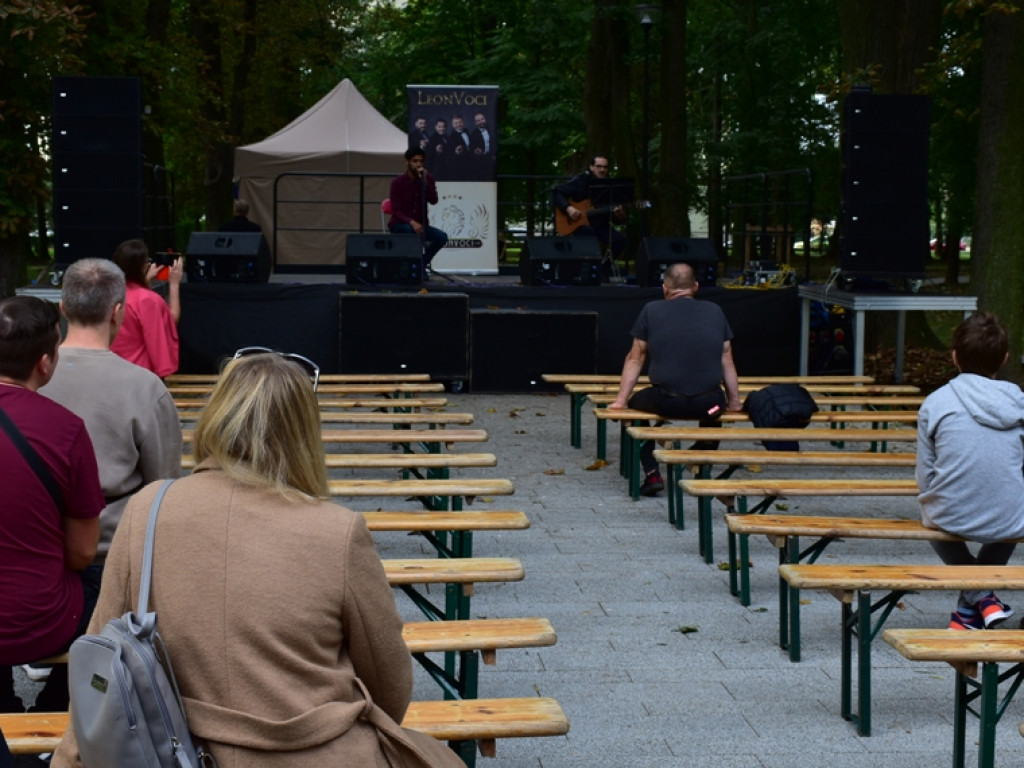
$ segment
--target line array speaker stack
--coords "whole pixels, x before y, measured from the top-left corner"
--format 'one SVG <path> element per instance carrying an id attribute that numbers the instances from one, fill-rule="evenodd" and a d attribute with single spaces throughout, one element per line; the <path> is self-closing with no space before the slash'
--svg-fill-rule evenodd
<path id="1" fill-rule="evenodd" d="M 522 286 L 544 285 L 567 286 L 599 286 L 601 281 L 601 255 L 599 242 L 596 237 L 579 237 L 527 238 L 520 256 L 520 275 Z"/>
<path id="2" fill-rule="evenodd" d="M 140 81 L 136 78 L 110 77 L 57 77 L 52 80 L 52 127 L 55 262 L 70 263 L 84 257 L 110 257 L 123 240 L 143 237 L 143 167 Z"/>
<path id="3" fill-rule="evenodd" d="M 866 275 L 923 276 L 929 247 L 928 171 L 929 101 L 927 96 L 873 94 L 869 92 L 853 92 L 846 97 L 844 104 L 843 162 L 842 185 L 843 196 L 840 249 L 840 265 L 843 272 Z"/>
<path id="4" fill-rule="evenodd" d="M 717 284 L 718 258 L 712 240 L 708 238 L 645 237 L 637 257 L 636 268 L 637 281 L 640 286 L 647 287 L 660 285 L 665 271 L 672 264 L 683 262 L 689 264 L 694 270 L 697 281 L 703 287 L 712 287 Z"/>
<path id="5" fill-rule="evenodd" d="M 423 283 L 424 275 L 421 240 L 417 234 L 349 234 L 346 241 L 346 283 L 352 285 L 373 285 L 380 284 L 419 285 Z"/>
<path id="6" fill-rule="evenodd" d="M 272 268 L 269 247 L 261 232 L 193 232 L 190 237 L 185 260 L 185 269 L 189 282 L 224 283 L 268 283 Z"/>

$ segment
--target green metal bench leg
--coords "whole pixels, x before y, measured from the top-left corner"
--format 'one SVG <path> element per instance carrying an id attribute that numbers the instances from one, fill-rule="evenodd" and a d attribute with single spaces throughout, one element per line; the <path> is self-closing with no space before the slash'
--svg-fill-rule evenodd
<path id="1" fill-rule="evenodd" d="M 790 661 L 797 664 L 801 659 L 801 628 L 800 605 L 800 589 L 792 588 L 780 577 L 780 611 L 785 610 L 788 619 L 789 633 L 785 639 L 786 643 L 783 647 L 788 646 Z M 799 537 L 790 537 L 780 552 L 780 562 L 800 563 Z"/>
<path id="2" fill-rule="evenodd" d="M 969 705 L 968 686 L 968 678 L 957 671 L 955 676 L 953 750 L 953 768 L 965 768 L 965 747 L 967 714 Z"/>
<path id="3" fill-rule="evenodd" d="M 995 760 L 995 749 L 996 729 L 1000 716 L 998 709 L 998 686 L 999 680 L 998 663 L 992 662 L 982 664 L 981 703 L 979 709 L 979 718 L 980 722 L 978 768 L 993 768 Z"/>
<path id="4" fill-rule="evenodd" d="M 628 481 L 631 499 L 635 501 L 639 499 L 640 478 L 643 474 L 641 466 L 640 457 L 641 447 L 644 441 L 640 441 L 630 439 Z"/>
<path id="5" fill-rule="evenodd" d="M 871 645 L 873 640 L 870 601 L 870 593 L 859 598 L 857 630 L 858 638 L 858 701 L 857 730 L 859 735 L 870 736 L 871 732 Z"/>
<path id="6" fill-rule="evenodd" d="M 580 448 L 582 442 L 581 433 L 582 411 L 585 395 L 578 393 L 572 393 L 570 396 L 570 444 L 576 448 Z"/>
<path id="7" fill-rule="evenodd" d="M 605 420 L 597 419 L 596 432 L 596 444 L 597 458 L 601 460 L 607 460 L 607 428 Z"/>
<path id="8" fill-rule="evenodd" d="M 681 465 L 673 463 L 666 466 L 666 478 L 667 486 L 666 490 L 668 498 L 668 520 L 670 524 L 675 526 L 679 531 L 684 529 L 682 514 L 680 514 L 681 509 L 677 508 L 677 491 L 681 473 Z"/>

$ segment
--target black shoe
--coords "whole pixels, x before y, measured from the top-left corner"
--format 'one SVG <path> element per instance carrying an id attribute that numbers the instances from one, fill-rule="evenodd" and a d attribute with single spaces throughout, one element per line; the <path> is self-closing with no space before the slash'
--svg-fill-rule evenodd
<path id="1" fill-rule="evenodd" d="M 664 489 L 665 485 L 663 480 L 659 472 L 655 471 L 646 476 L 644 481 L 639 490 L 640 495 L 645 496 L 655 496 Z"/>

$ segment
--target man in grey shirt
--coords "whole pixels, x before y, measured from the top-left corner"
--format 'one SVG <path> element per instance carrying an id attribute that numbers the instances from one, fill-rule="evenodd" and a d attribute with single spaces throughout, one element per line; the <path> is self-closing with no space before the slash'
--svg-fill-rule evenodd
<path id="1" fill-rule="evenodd" d="M 59 364 L 50 382 L 39 391 L 83 418 L 95 450 L 102 488 L 107 504 L 101 514 L 101 534 L 94 567 L 102 566 L 128 497 L 145 485 L 159 479 L 179 477 L 181 471 L 182 437 L 179 416 L 171 395 L 157 375 L 110 352 L 109 347 L 124 318 L 125 284 L 123 272 L 109 259 L 84 259 L 74 262 L 64 273 L 61 308 L 68 321 L 67 335 L 60 348 Z"/>

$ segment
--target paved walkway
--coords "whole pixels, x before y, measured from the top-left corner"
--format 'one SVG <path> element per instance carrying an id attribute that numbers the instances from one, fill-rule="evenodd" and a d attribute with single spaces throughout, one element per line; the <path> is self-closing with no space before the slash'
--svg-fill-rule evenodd
<path id="1" fill-rule="evenodd" d="M 716 566 L 726 560 L 723 507 L 716 503 L 714 566 L 698 558 L 693 501 L 686 505 L 687 530 L 677 531 L 668 524 L 665 496 L 631 502 L 616 464 L 591 471 L 595 450 L 593 418 L 585 418 L 582 451 L 568 445 L 568 398 L 563 395 L 454 395 L 453 410 L 472 412 L 491 437 L 486 448 L 499 456 L 496 470 L 474 470 L 474 474 L 510 477 L 516 484 L 516 496 L 476 501 L 475 506 L 523 509 L 533 521 L 530 531 L 475 535 L 476 554 L 518 556 L 525 562 L 526 579 L 519 584 L 478 586 L 473 606 L 475 616 L 549 616 L 559 635 L 558 645 L 548 649 L 499 652 L 496 667 L 481 667 L 481 696 L 551 696 L 559 699 L 571 722 L 567 737 L 499 741 L 497 759 L 478 761 L 481 768 L 586 768 L 595 766 L 721 768 L 930 768 L 951 764 L 954 671 L 945 664 L 909 663 L 877 637 L 874 647 L 873 737 L 863 738 L 839 714 L 839 603 L 828 594 L 804 592 L 802 662 L 794 665 L 777 645 L 776 552 L 762 539 L 752 540 L 753 604 L 746 609 L 727 593 L 727 573 Z M 927 544 L 851 541 L 835 544 L 826 556 L 842 561 L 939 562 Z M 956 597 L 951 593 L 909 595 L 888 626 L 911 627 L 945 626 Z M 916 517 L 915 500 L 836 500 L 789 499 L 789 511 L 830 511 Z M 1024 741 L 1016 730 L 1024 715 L 1024 697 L 1012 703 L 999 727 L 998 764 L 1008 766 L 1024 763 Z M 408 536 L 381 541 L 389 557 L 420 548 Z M 973 741 L 978 721 L 969 720 L 968 765 L 976 764 Z M 418 680 L 417 696 L 434 696 L 432 681 Z M 617 441 L 610 439 L 610 460 L 617 460 Z M 1020 594 L 1002 596 L 1024 609 Z"/>
<path id="2" fill-rule="evenodd" d="M 563 395 L 474 395 L 453 395 L 451 410 L 472 412 L 491 439 L 479 448 L 498 454 L 497 468 L 459 471 L 460 476 L 510 477 L 517 487 L 515 496 L 475 500 L 474 507 L 524 509 L 533 523 L 528 531 L 475 534 L 476 555 L 521 557 L 527 579 L 515 584 L 477 586 L 472 612 L 478 617 L 547 616 L 559 634 L 558 645 L 549 648 L 499 652 L 496 666 L 481 666 L 480 696 L 555 696 L 572 722 L 567 737 L 499 741 L 497 759 L 479 759 L 479 768 L 666 768 L 934 768 L 951 764 L 953 672 L 947 665 L 907 662 L 878 637 L 873 650 L 873 737 L 862 738 L 839 715 L 839 603 L 828 594 L 804 592 L 802 662 L 794 665 L 777 645 L 776 552 L 763 539 L 751 540 L 753 604 L 746 609 L 727 593 L 727 573 L 716 566 L 725 560 L 724 507 L 716 504 L 715 565 L 698 558 L 693 500 L 685 506 L 687 529 L 679 532 L 668 524 L 665 496 L 631 502 L 616 464 L 592 470 L 595 448 L 593 418 L 585 418 L 583 450 L 568 445 L 568 398 Z M 938 563 L 928 544 L 852 541 L 833 545 L 822 561 Z M 917 516 L 916 503 L 910 498 L 886 500 L 793 499 L 785 502 L 791 511 Z M 911 627 L 945 626 L 956 597 L 951 593 L 909 595 L 888 626 Z M 1012 766 L 1024 763 L 1024 741 L 1016 730 L 1024 715 L 1024 696 L 1010 705 L 998 730 L 997 765 Z M 382 557 L 428 556 L 432 553 L 415 536 L 378 534 Z M 420 674 L 416 697 L 436 698 L 436 684 Z M 973 741 L 978 721 L 969 720 L 968 766 L 976 765 Z M 421 617 L 403 595 L 396 593 L 401 611 L 410 619 Z M 1022 595 L 1006 594 L 1001 597 L 1023 609 Z M 610 440 L 610 460 L 617 461 L 617 441 Z M 888 472 L 907 477 L 906 469 Z"/>

